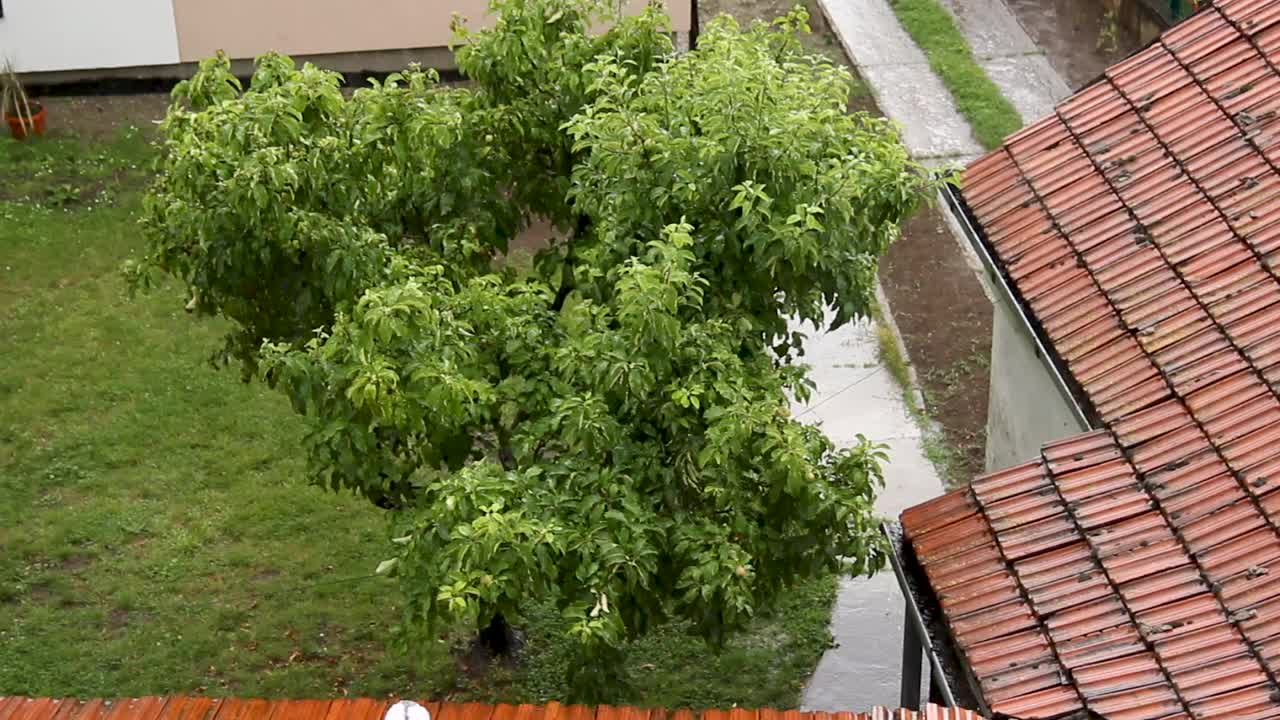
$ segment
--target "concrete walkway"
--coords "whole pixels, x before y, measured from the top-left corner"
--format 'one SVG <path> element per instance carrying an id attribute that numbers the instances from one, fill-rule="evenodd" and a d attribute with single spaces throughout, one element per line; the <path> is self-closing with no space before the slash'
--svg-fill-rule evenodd
<path id="1" fill-rule="evenodd" d="M 1022 116 L 1024 124 L 1028 124 L 1052 112 L 1055 103 L 1071 94 L 1069 86 L 1051 65 L 1046 55 L 1033 41 L 1003 0 L 938 0 L 952 13 L 980 65 Z"/>
<path id="2" fill-rule="evenodd" d="M 808 407 L 795 407 L 795 413 L 822 425 L 836 443 L 852 443 L 858 432 L 891 446 L 886 488 L 877 502 L 879 512 L 895 519 L 903 509 L 943 492 L 942 482 L 923 452 L 922 431 L 908 415 L 899 388 L 877 360 L 875 327 L 861 324 L 812 338 L 807 358 L 819 388 Z M 925 56 L 898 22 L 886 0 L 819 0 L 845 51 L 871 89 L 880 110 L 902 126 L 904 142 L 914 157 L 930 164 L 965 163 L 984 152 L 942 82 L 933 74 Z M 847 710 L 881 705 L 898 706 L 904 603 L 891 570 L 887 570 L 872 578 L 844 580 L 831 619 L 836 646 L 825 653 L 803 694 L 802 710 Z M 939 0 L 952 12 L 980 64 L 1028 123 L 1051 111 L 1055 102 L 1069 94 L 1067 87 L 1001 0 Z M 966 243 L 957 236 L 954 240 L 971 253 Z"/>
<path id="3" fill-rule="evenodd" d="M 900 24 L 886 0 L 820 0 L 833 31 L 840 40 L 847 55 L 871 90 L 878 106 L 884 114 L 901 125 L 905 144 L 915 158 L 938 161 L 964 161 L 980 154 L 982 150 L 940 79 L 932 73 L 926 57 Z"/>
<path id="4" fill-rule="evenodd" d="M 944 486 L 923 450 L 921 429 L 909 415 L 899 386 L 879 361 L 876 325 L 868 321 L 848 325 L 833 332 L 815 336 L 810 333 L 804 360 L 811 365 L 811 377 L 818 387 L 807 405 L 793 404 L 793 413 L 801 419 L 820 425 L 838 446 L 855 445 L 858 433 L 889 446 L 889 462 L 885 468 L 886 486 L 877 500 L 876 508 L 886 518 L 896 518 L 902 510 L 939 494 Z M 825 653 L 803 696 L 804 710 L 854 710 L 878 705 L 897 706 L 903 605 L 892 570 L 887 568 L 873 578 L 843 579 L 833 614 L 832 630 L 837 646 Z"/>
<path id="5" fill-rule="evenodd" d="M 831 26 L 857 70 L 869 86 L 881 111 L 902 126 L 905 143 L 915 158 L 935 162 L 957 161 L 963 164 L 984 152 L 940 79 L 931 71 L 926 57 L 898 21 L 886 0 L 820 0 Z M 1052 111 L 1055 102 L 1069 94 L 1069 88 L 1001 0 L 939 0 L 952 13 L 982 67 L 1019 112 L 1025 122 L 1030 122 Z"/>

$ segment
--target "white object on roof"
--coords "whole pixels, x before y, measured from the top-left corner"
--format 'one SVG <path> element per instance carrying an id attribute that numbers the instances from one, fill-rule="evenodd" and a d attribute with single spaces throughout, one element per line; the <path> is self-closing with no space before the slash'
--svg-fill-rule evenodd
<path id="1" fill-rule="evenodd" d="M 384 720 L 431 720 L 430 712 L 423 706 L 411 700 L 402 700 L 390 706 L 384 716 Z"/>

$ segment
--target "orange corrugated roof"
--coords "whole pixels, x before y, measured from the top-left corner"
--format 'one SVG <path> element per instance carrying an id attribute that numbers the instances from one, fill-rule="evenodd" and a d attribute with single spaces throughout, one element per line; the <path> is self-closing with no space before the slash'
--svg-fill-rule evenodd
<path id="1" fill-rule="evenodd" d="M 1046 445 L 1039 460 L 992 474 L 903 514 L 903 526 L 986 701 L 996 711 L 1036 718 L 1085 707 L 1113 720 L 1171 718 L 1280 718 L 1280 395 L 1280 167 L 1280 1 L 1217 0 L 1128 59 L 967 169 L 962 194 L 1000 264 L 1103 421 L 1105 429 Z"/>
<path id="2" fill-rule="evenodd" d="M 171 696 L 100 700 L 0 697 L 0 720 L 381 720 L 394 699 L 280 700 Z M 543 705 L 523 705 L 467 703 L 461 704 L 422 701 L 434 720 L 983 720 L 973 711 L 930 705 L 922 712 L 876 708 L 867 713 L 839 712 L 834 713 L 744 709 L 692 711 L 684 710 L 642 709 L 631 707 L 564 705 L 554 702 Z"/>

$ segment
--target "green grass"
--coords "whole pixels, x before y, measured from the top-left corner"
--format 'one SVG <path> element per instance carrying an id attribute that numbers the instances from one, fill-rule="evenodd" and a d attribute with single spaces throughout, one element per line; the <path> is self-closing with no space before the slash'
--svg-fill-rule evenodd
<path id="1" fill-rule="evenodd" d="M 908 410 L 913 416 L 919 416 L 924 412 L 917 401 L 909 362 L 906 357 L 904 347 L 897 333 L 886 317 L 884 309 L 878 303 L 872 306 L 872 320 L 876 323 L 877 343 L 877 357 L 903 392 Z"/>
<path id="2" fill-rule="evenodd" d="M 0 694 L 107 696 L 184 693 L 327 697 L 340 693 L 540 701 L 565 696 L 562 679 L 567 657 L 555 614 L 536 606 L 523 625 L 531 638 L 521 662 L 477 678 L 462 673 L 453 649 L 462 643 L 462 633 L 427 642 L 414 660 L 390 650 L 389 636 L 401 610 L 394 584 L 369 575 L 388 551 L 383 517 L 367 503 L 307 486 L 299 442 L 303 427 L 282 397 L 257 384 L 241 385 L 235 371 L 215 371 L 205 362 L 226 327 L 220 322 L 195 320 L 184 313 L 181 289 L 171 284 L 130 302 L 118 268 L 143 247 L 136 221 L 149 149 L 139 133 L 128 131 L 106 146 L 86 147 L 71 137 L 24 145 L 0 139 L 0 452 Z M 827 577 L 811 582 L 717 656 L 677 626 L 663 628 L 631 649 L 634 684 L 615 701 L 651 705 L 794 707 L 802 684 L 830 640 L 827 628 L 835 582 Z"/>
<path id="3" fill-rule="evenodd" d="M 952 95 L 959 110 L 968 121 L 978 142 L 989 150 L 998 147 L 1006 136 L 1018 130 L 1023 124 L 1018 112 L 975 60 L 967 42 L 948 11 L 935 0 L 891 0 L 891 5 L 900 21 L 926 55 L 933 70 L 941 79 Z"/>
<path id="4" fill-rule="evenodd" d="M 922 431 L 921 445 L 925 456 L 935 468 L 947 487 L 957 487 L 968 481 L 956 449 L 949 444 L 944 433 L 918 400 L 925 390 L 916 386 L 902 342 L 894 327 L 887 321 L 883 309 L 876 305 L 872 313 L 876 325 L 878 358 L 900 389 L 908 413 Z"/>
<path id="5" fill-rule="evenodd" d="M 652 707 L 796 707 L 805 682 L 831 640 L 828 625 L 837 587 L 834 577 L 824 577 L 794 589 L 775 611 L 758 617 L 749 633 L 731 640 L 721 653 L 710 653 L 700 641 L 690 638 L 682 624 L 663 627 L 633 644 L 628 653 L 627 671 L 631 685 L 608 700 L 612 704 L 629 704 Z M 480 700 L 507 702 L 543 702 L 566 697 L 565 672 L 572 659 L 569 646 L 558 632 L 554 609 L 544 605 L 533 609 L 528 620 L 529 644 L 523 663 L 517 668 L 503 668 L 487 679 L 489 686 L 467 683 L 466 695 Z"/>
<path id="6" fill-rule="evenodd" d="M 385 651 L 385 636 L 397 610 L 377 580 L 342 581 L 371 574 L 383 547 L 383 523 L 376 513 L 349 497 L 327 495 L 300 482 L 299 425 L 280 398 L 259 386 L 239 384 L 233 372 L 214 372 L 205 362 L 224 326 L 185 317 L 178 288 L 166 287 L 136 303 L 126 300 L 119 264 L 139 249 L 136 187 L 146 148 L 133 132 L 107 147 L 78 153 L 75 140 L 1 145 L 5 183 L 19 200 L 0 204 L 0 598 L 0 693 L 126 695 L 188 691 L 276 695 L 392 692 L 418 680 Z M 53 193 L 41 181 L 74 187 L 75 193 Z M 85 202 L 63 200 L 66 194 L 85 195 Z M 98 202 L 104 191 L 118 201 Z"/>

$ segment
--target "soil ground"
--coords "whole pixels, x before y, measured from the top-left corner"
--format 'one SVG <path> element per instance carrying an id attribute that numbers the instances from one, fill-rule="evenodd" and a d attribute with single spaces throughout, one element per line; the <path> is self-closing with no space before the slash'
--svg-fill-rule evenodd
<path id="1" fill-rule="evenodd" d="M 905 224 L 901 239 L 892 246 L 882 262 L 880 275 L 893 317 L 922 386 L 926 414 L 941 426 L 945 447 L 930 452 L 947 484 L 954 486 L 968 481 L 984 471 L 991 343 L 992 307 L 960 246 L 943 220 L 941 207 L 925 207 Z"/>
<path id="2" fill-rule="evenodd" d="M 1078 88 L 1098 77 L 1110 65 L 1138 48 L 1137 39 L 1119 31 L 1114 40 L 1114 47 L 1101 47 L 1107 43 L 1099 41 L 1109 23 L 1101 0 L 1005 0 L 1010 9 L 1036 44 L 1045 51 L 1051 64 L 1063 77 L 1072 88 Z"/>
<path id="3" fill-rule="evenodd" d="M 134 126 L 147 130 L 164 117 L 170 101 L 167 93 L 147 93 L 144 94 L 41 97 L 41 102 L 47 108 L 49 133 L 57 135 L 71 134 L 90 142 L 109 139 L 122 127 Z"/>

